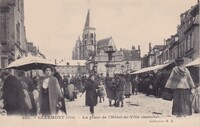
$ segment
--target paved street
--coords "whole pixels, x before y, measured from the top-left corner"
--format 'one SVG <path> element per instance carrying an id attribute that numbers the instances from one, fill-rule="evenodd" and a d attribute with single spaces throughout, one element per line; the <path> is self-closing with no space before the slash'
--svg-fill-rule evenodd
<path id="1" fill-rule="evenodd" d="M 124 107 L 109 107 L 107 97 L 106 100 L 102 103 L 98 103 L 98 104 L 95 108 L 95 115 L 151 115 L 156 114 L 161 115 L 165 117 L 167 116 L 171 116 L 171 112 L 172 102 L 170 101 L 165 101 L 160 98 L 156 98 L 153 96 L 147 96 L 141 93 L 137 94 L 139 95 L 132 95 L 131 98 L 125 98 Z M 68 115 L 88 115 L 90 114 L 89 109 L 89 107 L 85 106 L 85 95 L 84 95 L 80 98 L 79 96 L 77 100 L 70 102 L 68 102 L 66 103 L 68 111 Z"/>

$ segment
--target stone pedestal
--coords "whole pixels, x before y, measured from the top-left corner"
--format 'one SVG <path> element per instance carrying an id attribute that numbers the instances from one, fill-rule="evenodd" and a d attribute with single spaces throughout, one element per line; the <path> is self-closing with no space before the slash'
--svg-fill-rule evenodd
<path id="1" fill-rule="evenodd" d="M 109 77 L 114 77 L 115 69 L 116 64 L 112 63 L 109 63 L 109 62 L 105 65 L 106 67 L 106 71 L 107 69 L 106 76 Z"/>

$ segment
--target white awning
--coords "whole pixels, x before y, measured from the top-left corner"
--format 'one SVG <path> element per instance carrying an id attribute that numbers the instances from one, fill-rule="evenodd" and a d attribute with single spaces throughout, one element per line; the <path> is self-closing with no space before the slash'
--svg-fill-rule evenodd
<path id="1" fill-rule="evenodd" d="M 193 66 L 200 66 L 200 58 L 198 58 L 188 64 L 187 63 L 186 67 Z"/>
<path id="2" fill-rule="evenodd" d="M 158 65 L 149 67 L 143 68 L 142 69 L 135 72 L 129 74 L 137 74 L 146 72 L 151 71 L 156 71 L 165 67 L 170 64 L 164 64 L 162 65 Z"/>

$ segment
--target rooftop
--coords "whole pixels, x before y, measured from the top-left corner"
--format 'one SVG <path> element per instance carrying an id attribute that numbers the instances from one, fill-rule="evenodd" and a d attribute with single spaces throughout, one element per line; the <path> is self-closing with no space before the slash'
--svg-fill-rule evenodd
<path id="1" fill-rule="evenodd" d="M 67 65 L 68 62 L 70 66 L 76 66 L 80 65 L 81 66 L 85 66 L 86 60 L 63 60 L 62 62 L 58 63 L 57 62 L 57 66 L 63 66 Z"/>

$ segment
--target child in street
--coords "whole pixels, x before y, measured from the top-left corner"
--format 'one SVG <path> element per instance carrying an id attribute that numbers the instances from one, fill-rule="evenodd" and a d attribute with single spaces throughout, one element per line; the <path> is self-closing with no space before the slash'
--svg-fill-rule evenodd
<path id="1" fill-rule="evenodd" d="M 102 81 L 99 82 L 101 83 L 99 83 L 97 92 L 100 100 L 99 99 L 99 103 L 101 103 L 103 99 L 104 102 L 105 99 L 104 98 L 106 94 L 105 91 L 105 87 Z"/>

